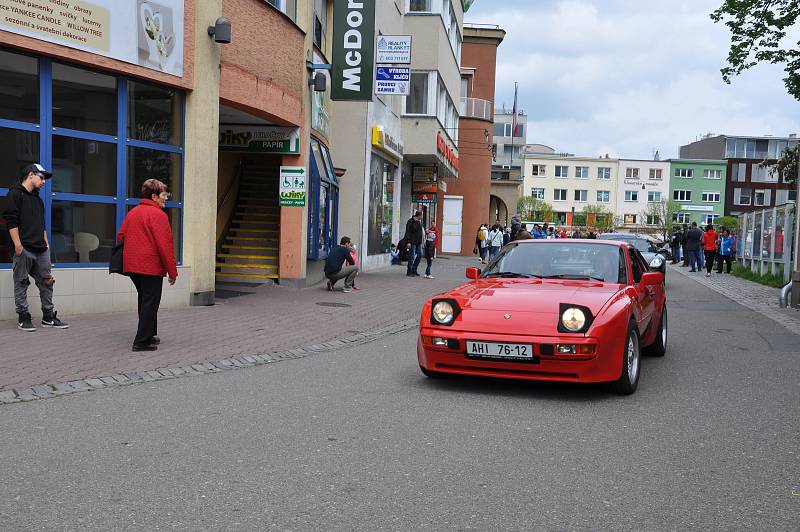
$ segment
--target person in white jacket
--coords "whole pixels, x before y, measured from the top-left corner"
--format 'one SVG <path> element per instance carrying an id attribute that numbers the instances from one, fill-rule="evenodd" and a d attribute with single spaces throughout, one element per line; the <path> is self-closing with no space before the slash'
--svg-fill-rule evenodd
<path id="1" fill-rule="evenodd" d="M 503 244 L 503 231 L 502 227 L 496 224 L 488 234 L 489 256 L 489 260 L 491 260 L 496 256 Z"/>

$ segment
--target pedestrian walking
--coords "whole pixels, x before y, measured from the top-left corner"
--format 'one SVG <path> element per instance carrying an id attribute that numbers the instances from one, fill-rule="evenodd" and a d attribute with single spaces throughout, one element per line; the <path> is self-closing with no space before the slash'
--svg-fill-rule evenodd
<path id="1" fill-rule="evenodd" d="M 132 347 L 132 351 L 155 351 L 161 341 L 158 335 L 157 317 L 163 290 L 163 279 L 166 275 L 170 285 L 174 285 L 178 276 L 173 244 L 174 240 L 168 217 L 164 209 L 166 202 L 170 196 L 164 183 L 155 179 L 148 179 L 142 184 L 139 204 L 131 210 L 125 218 L 117 234 L 117 242 L 123 242 L 123 272 L 130 277 L 137 291 L 138 328 Z"/>
<path id="2" fill-rule="evenodd" d="M 426 231 L 426 239 L 425 243 L 424 254 L 426 261 L 426 265 L 425 278 L 430 279 L 434 278 L 431 273 L 431 269 L 436 250 L 436 246 L 437 234 L 435 230 L 435 225 Z"/>
<path id="3" fill-rule="evenodd" d="M 421 221 L 422 211 L 416 211 L 412 217 L 407 222 L 405 232 L 405 237 L 411 245 L 407 266 L 407 276 L 412 277 L 419 277 L 418 270 L 418 266 L 421 261 L 423 253 L 424 232 Z"/>
<path id="4" fill-rule="evenodd" d="M 489 260 L 493 260 L 503 245 L 503 229 L 498 225 L 494 225 L 492 229 L 488 234 L 489 256 Z"/>
<path id="5" fill-rule="evenodd" d="M 510 233 L 510 240 L 512 241 L 517 240 L 517 234 L 520 230 L 522 225 L 520 213 L 516 213 L 516 214 L 512 216 L 511 220 Z"/>
<path id="6" fill-rule="evenodd" d="M 672 258 L 672 263 L 675 264 L 681 262 L 681 249 L 682 233 L 679 226 L 673 227 L 670 243 L 670 245 L 673 257 Z"/>
<path id="7" fill-rule="evenodd" d="M 688 240 L 689 228 L 687 224 L 683 224 L 681 244 L 682 250 L 681 254 L 683 259 L 683 266 L 688 268 L 689 264 L 689 255 L 687 247 Z"/>
<path id="8" fill-rule="evenodd" d="M 717 273 L 723 273 L 723 262 L 727 265 L 726 272 L 730 274 L 732 267 L 732 259 L 734 247 L 734 238 L 728 229 L 724 229 L 720 238 L 720 244 L 718 266 Z"/>
<path id="9" fill-rule="evenodd" d="M 476 245 L 480 259 L 481 263 L 486 264 L 488 256 L 489 249 L 488 242 L 488 230 L 486 225 L 482 224 L 479 228 L 476 234 Z"/>
<path id="10" fill-rule="evenodd" d="M 347 293 L 351 291 L 358 271 L 357 267 L 351 253 L 351 239 L 344 235 L 340 240 L 340 245 L 334 247 L 329 253 L 325 263 L 324 272 L 327 279 L 327 289 L 334 292 L 334 287 L 338 280 L 344 279 L 344 285 L 343 292 Z"/>
<path id="11" fill-rule="evenodd" d="M 511 237 L 510 228 L 506 227 L 503 230 L 503 245 L 507 244 L 511 241 Z"/>
<path id="12" fill-rule="evenodd" d="M 690 272 L 696 272 L 701 270 L 701 252 L 703 233 L 697 226 L 697 222 L 692 222 L 691 227 L 687 234 L 685 248 L 688 255 L 688 259 L 690 266 Z"/>
<path id="13" fill-rule="evenodd" d="M 47 180 L 53 175 L 37 162 L 25 167 L 20 175 L 18 183 L 14 183 L 9 189 L 3 214 L 13 248 L 12 273 L 16 311 L 18 315 L 17 328 L 28 333 L 37 330 L 33 324 L 27 299 L 27 290 L 32 276 L 39 291 L 42 311 L 41 327 L 65 329 L 70 326 L 58 318 L 53 302 L 54 284 L 49 245 L 45 227 L 44 204 L 39 192 Z"/>
<path id="14" fill-rule="evenodd" d="M 521 224 L 520 230 L 518 231 L 516 240 L 524 240 L 533 239 L 533 235 L 527 230 L 527 227 L 525 223 Z"/>
<path id="15" fill-rule="evenodd" d="M 708 224 L 705 232 L 703 235 L 704 262 L 706 270 L 706 277 L 710 277 L 710 273 L 713 268 L 716 255 L 717 243 L 718 235 L 711 224 Z"/>

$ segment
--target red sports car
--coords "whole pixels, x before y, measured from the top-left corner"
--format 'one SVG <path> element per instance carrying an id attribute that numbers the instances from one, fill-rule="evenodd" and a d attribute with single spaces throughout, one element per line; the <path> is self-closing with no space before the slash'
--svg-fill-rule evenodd
<path id="1" fill-rule="evenodd" d="M 517 241 L 505 246 L 482 273 L 476 268 L 467 268 L 466 275 L 471 281 L 427 301 L 422 310 L 417 351 L 420 368 L 429 377 L 457 374 L 522 379 L 573 382 L 609 382 L 615 392 L 626 394 L 635 392 L 639 380 L 642 346 L 648 355 L 664 356 L 667 342 L 667 308 L 663 273 L 650 271 L 648 265 L 636 247 L 620 241 L 558 239 Z"/>

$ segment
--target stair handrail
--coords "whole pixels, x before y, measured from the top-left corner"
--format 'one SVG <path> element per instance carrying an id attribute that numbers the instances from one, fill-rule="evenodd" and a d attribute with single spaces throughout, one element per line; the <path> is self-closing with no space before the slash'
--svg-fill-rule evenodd
<path id="1" fill-rule="evenodd" d="M 241 159 L 237 163 L 237 168 L 235 171 L 235 176 L 228 186 L 222 199 L 218 202 L 217 209 L 218 213 L 221 209 L 227 202 L 230 197 L 235 185 L 236 185 L 240 182 L 242 174 L 242 170 L 243 164 Z"/>

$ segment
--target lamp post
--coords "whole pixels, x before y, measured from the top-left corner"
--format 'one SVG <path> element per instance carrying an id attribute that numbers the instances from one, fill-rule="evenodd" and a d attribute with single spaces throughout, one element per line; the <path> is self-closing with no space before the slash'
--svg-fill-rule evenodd
<path id="1" fill-rule="evenodd" d="M 795 222 L 794 239 L 795 245 L 792 277 L 791 300 L 791 306 L 795 308 L 800 308 L 800 160 L 798 160 L 797 168 L 798 174 L 796 180 L 797 194 L 795 199 L 794 212 Z"/>

